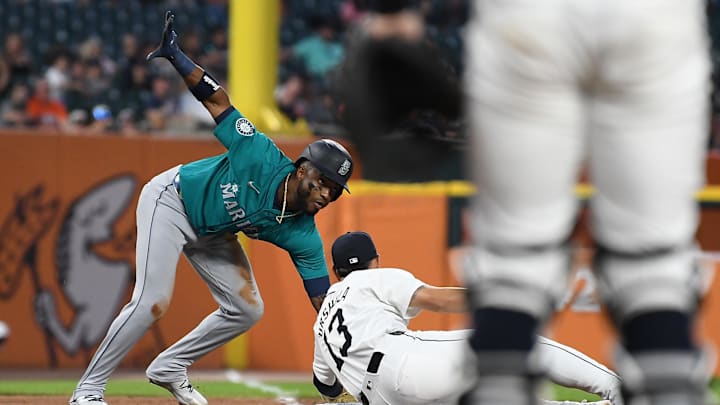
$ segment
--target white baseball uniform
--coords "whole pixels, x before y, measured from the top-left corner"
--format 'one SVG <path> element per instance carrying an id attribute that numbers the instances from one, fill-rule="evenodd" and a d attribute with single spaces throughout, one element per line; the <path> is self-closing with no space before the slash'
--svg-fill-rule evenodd
<path id="1" fill-rule="evenodd" d="M 710 66 L 703 0 L 544 0 L 485 0 L 476 2 L 477 9 L 468 27 L 466 71 L 473 175 L 479 189 L 472 213 L 472 233 L 478 247 L 480 304 L 524 312 L 541 319 L 551 311 L 551 298 L 557 299 L 564 290 L 568 260 L 563 245 L 572 229 L 578 204 L 573 191 L 582 165 L 587 164 L 596 192 L 592 200 L 593 237 L 609 253 L 600 272 L 605 292 L 621 318 L 659 308 L 692 311 L 698 295 L 692 286 L 692 244 L 699 214 L 694 194 L 701 186 L 709 118 Z M 533 298 L 539 291 L 546 299 Z"/>
<path id="2" fill-rule="evenodd" d="M 316 378 L 323 384 L 332 385 L 338 380 L 347 391 L 358 399 L 363 392 L 371 404 L 455 404 L 462 393 L 472 386 L 472 372 L 468 372 L 468 359 L 472 356 L 467 340 L 471 330 L 437 331 L 412 331 L 407 328 L 408 323 L 420 310 L 409 307 L 413 294 L 425 284 L 405 270 L 393 268 L 355 270 L 341 281 L 331 286 L 314 325 L 315 347 L 313 370 Z M 609 398 L 618 395 L 619 379 L 615 373 L 580 352 L 551 340 L 539 337 L 536 353 L 552 381 L 566 386 L 578 388 Z"/>

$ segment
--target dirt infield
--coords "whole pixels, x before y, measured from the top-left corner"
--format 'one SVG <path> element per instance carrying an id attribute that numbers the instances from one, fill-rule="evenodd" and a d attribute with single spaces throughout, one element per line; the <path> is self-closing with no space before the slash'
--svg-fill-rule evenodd
<path id="1" fill-rule="evenodd" d="M 68 396 L 0 396 L 0 404 L 7 405 L 24 405 L 28 404 L 39 405 L 67 405 Z M 110 405 L 174 405 L 178 403 L 171 398 L 145 397 L 112 396 L 105 398 Z M 264 399 L 232 398 L 212 398 L 208 401 L 213 405 L 276 405 L 286 403 L 280 400 L 263 398 Z M 315 404 L 317 400 L 309 399 L 300 399 L 293 403 L 295 404 L 299 403 L 305 405 Z"/>

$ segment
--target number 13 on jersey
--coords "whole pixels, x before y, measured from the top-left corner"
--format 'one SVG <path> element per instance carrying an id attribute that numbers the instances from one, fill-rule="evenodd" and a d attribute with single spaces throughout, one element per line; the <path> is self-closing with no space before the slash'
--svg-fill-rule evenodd
<path id="1" fill-rule="evenodd" d="M 323 337 L 325 343 L 337 367 L 340 372 L 345 361 L 337 355 L 328 341 L 328 335 L 334 331 L 345 339 L 339 350 L 340 357 L 347 357 L 349 349 L 352 343 L 352 336 L 344 323 L 345 319 L 341 308 L 339 308 L 332 317 L 327 330 Z M 334 328 L 335 323 L 338 325 Z"/>

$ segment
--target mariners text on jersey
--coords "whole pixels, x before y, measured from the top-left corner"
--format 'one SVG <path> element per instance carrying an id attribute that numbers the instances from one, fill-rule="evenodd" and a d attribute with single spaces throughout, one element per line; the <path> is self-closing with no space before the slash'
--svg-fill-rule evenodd
<path id="1" fill-rule="evenodd" d="M 350 288 L 348 285 L 341 293 L 335 294 L 331 291 L 325 299 L 325 303 L 328 305 L 323 304 L 323 307 L 319 316 L 319 321 L 318 336 L 323 338 L 324 332 L 324 326 L 325 322 L 329 316 L 331 311 L 337 303 L 344 301 L 349 292 Z"/>
<path id="2" fill-rule="evenodd" d="M 236 194 L 238 190 L 237 184 L 233 183 L 226 184 L 220 184 L 223 202 L 227 212 L 233 222 L 241 220 L 245 217 L 245 210 L 240 206 L 236 200 Z M 249 219 L 236 224 L 237 229 L 241 229 L 246 226 L 250 225 Z"/>

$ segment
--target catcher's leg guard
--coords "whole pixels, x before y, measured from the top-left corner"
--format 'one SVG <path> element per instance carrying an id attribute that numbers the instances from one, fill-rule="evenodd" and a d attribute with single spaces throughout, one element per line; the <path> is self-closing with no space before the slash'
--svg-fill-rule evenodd
<path id="1" fill-rule="evenodd" d="M 474 332 L 469 342 L 476 353 L 477 381 L 475 386 L 461 398 L 461 404 L 490 404 L 537 405 L 541 374 L 540 368 L 534 366 L 530 351 L 533 345 L 538 327 L 552 311 L 555 303 L 564 291 L 566 283 L 566 270 L 569 266 L 568 247 L 549 245 L 545 248 L 517 248 L 487 249 L 477 248 L 469 253 L 464 264 L 465 283 L 468 287 L 470 305 L 473 310 Z"/>
<path id="2" fill-rule="evenodd" d="M 708 405 L 716 403 L 708 389 L 708 384 L 714 364 L 714 354 L 711 350 L 681 351 L 653 351 L 638 353 L 632 355 L 619 348 L 617 355 L 617 367 L 623 378 L 623 391 L 626 405 Z"/>
<path id="3" fill-rule="evenodd" d="M 600 247 L 595 255 L 594 267 L 599 277 L 601 294 L 616 324 L 620 324 L 641 314 L 656 311 L 675 311 L 687 314 L 694 314 L 700 298 L 701 290 L 701 275 L 696 262 L 697 252 L 689 246 L 667 247 L 636 253 L 631 253 Z"/>
<path id="4" fill-rule="evenodd" d="M 598 250 L 595 260 L 595 268 L 599 276 L 601 293 L 607 304 L 612 320 L 621 332 L 623 348 L 618 357 L 618 371 L 623 379 L 625 403 L 632 405 L 658 404 L 663 405 L 705 405 L 707 400 L 705 395 L 710 375 L 707 356 L 703 352 L 696 350 L 692 334 L 693 321 L 701 294 L 700 275 L 695 264 L 696 253 L 692 249 L 678 247 L 671 249 L 659 249 L 636 254 L 615 251 L 604 248 Z"/>
<path id="5" fill-rule="evenodd" d="M 556 245 L 550 244 L 543 246 L 522 246 L 486 247 L 474 248 L 467 253 L 463 266 L 464 282 L 467 287 L 472 308 L 499 308 L 528 314 L 534 318 L 543 321 L 552 311 L 556 302 L 562 297 L 567 285 L 567 272 L 570 266 L 570 252 L 569 245 L 562 242 Z"/>
<path id="6" fill-rule="evenodd" d="M 621 333 L 625 347 L 631 354 L 648 351 L 693 351 L 692 324 L 701 294 L 701 275 L 696 263 L 696 253 L 693 249 L 680 247 L 654 250 L 633 254 L 600 247 L 596 253 L 594 267 L 598 274 L 600 290 L 613 321 Z"/>

